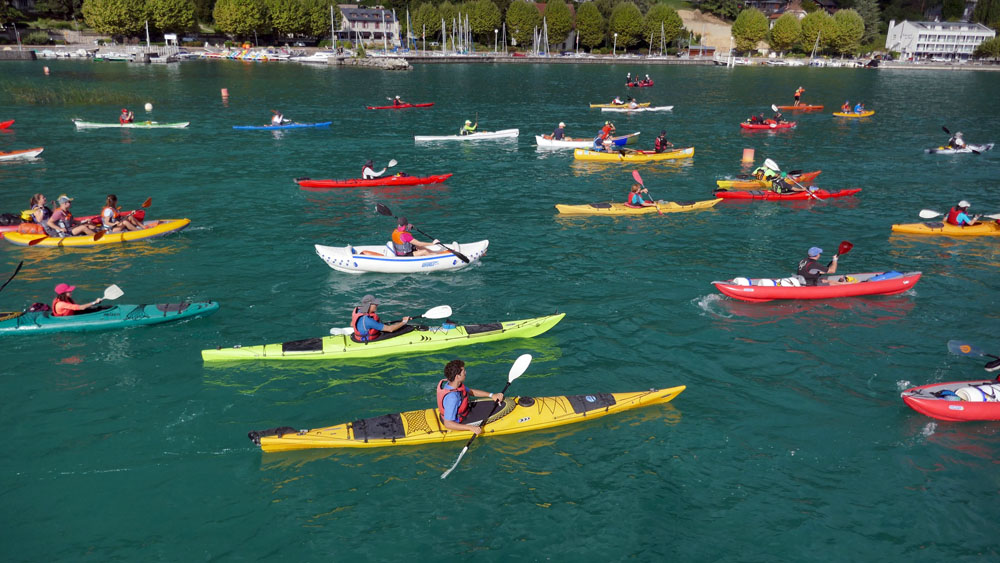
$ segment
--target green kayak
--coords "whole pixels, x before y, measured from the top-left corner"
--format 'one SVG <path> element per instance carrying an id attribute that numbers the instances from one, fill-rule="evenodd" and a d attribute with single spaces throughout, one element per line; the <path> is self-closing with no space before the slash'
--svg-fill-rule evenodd
<path id="1" fill-rule="evenodd" d="M 218 349 L 202 350 L 203 361 L 280 360 L 333 360 L 374 357 L 406 353 L 435 351 L 454 347 L 514 338 L 529 338 L 542 334 L 560 322 L 566 313 L 547 316 L 522 320 L 482 324 L 456 325 L 447 324 L 431 328 L 412 325 L 399 330 L 402 334 L 389 333 L 376 340 L 366 343 L 355 342 L 350 335 L 319 337 L 274 344 Z"/>
<path id="2" fill-rule="evenodd" d="M 219 308 L 219 303 L 209 302 L 157 304 L 147 305 L 128 305 L 124 304 L 98 307 L 71 316 L 53 317 L 50 311 L 28 312 L 0 313 L 0 335 L 9 334 L 34 334 L 66 331 L 75 332 L 113 329 L 156 324 L 211 314 Z"/>

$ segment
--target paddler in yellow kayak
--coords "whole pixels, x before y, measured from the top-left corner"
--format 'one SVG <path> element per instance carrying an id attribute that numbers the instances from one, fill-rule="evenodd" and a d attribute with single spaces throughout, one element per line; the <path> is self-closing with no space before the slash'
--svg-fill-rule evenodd
<path id="1" fill-rule="evenodd" d="M 951 208 L 947 216 L 946 221 L 949 224 L 959 226 L 971 226 L 977 224 L 980 215 L 977 215 L 970 217 L 967 212 L 971 205 L 968 201 L 962 199 L 956 206 Z"/>
<path id="2" fill-rule="evenodd" d="M 79 223 L 73 219 L 70 209 L 73 198 L 68 197 L 65 193 L 57 198 L 57 208 L 48 219 L 46 226 L 51 230 L 57 234 L 54 235 L 61 238 L 70 236 L 87 235 L 92 235 L 96 234 L 95 230 L 87 223 Z"/>
<path id="3" fill-rule="evenodd" d="M 401 321 L 387 325 L 382 323 L 376 313 L 380 300 L 370 294 L 363 297 L 360 306 L 353 309 L 351 324 L 353 330 L 352 339 L 357 342 L 367 342 L 377 339 L 387 333 L 394 333 L 405 327 L 412 317 L 404 317 Z M 410 330 L 404 330 L 398 334 L 402 334 Z"/>
<path id="4" fill-rule="evenodd" d="M 481 425 L 484 419 L 488 417 L 493 409 L 493 402 L 502 403 L 504 399 L 503 392 L 493 393 L 481 390 L 469 388 L 465 386 L 466 374 L 464 361 L 455 359 L 449 362 L 445 367 L 444 372 L 445 378 L 440 380 L 436 388 L 438 411 L 444 427 L 454 431 L 470 431 L 479 436 L 483 431 Z M 474 397 L 492 399 L 492 401 L 478 401 L 474 402 L 469 400 L 470 395 Z"/>
<path id="5" fill-rule="evenodd" d="M 655 207 L 656 205 L 654 202 L 645 200 L 642 195 L 644 193 L 648 195 L 648 190 L 637 183 L 634 183 L 631 187 L 630 192 L 627 198 L 626 205 L 633 207 Z"/>
<path id="6" fill-rule="evenodd" d="M 668 148 L 672 148 L 673 144 L 669 142 L 666 138 L 666 130 L 661 130 L 660 134 L 655 140 L 654 145 L 654 149 L 655 153 L 661 153 L 665 152 Z"/>

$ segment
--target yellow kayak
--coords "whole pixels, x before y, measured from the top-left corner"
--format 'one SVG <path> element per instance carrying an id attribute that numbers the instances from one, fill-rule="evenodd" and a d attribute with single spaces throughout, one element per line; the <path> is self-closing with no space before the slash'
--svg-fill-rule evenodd
<path id="1" fill-rule="evenodd" d="M 870 110 L 859 113 L 849 112 L 833 112 L 834 116 L 850 118 L 860 118 L 869 117 L 875 114 L 876 111 Z"/>
<path id="2" fill-rule="evenodd" d="M 591 103 L 589 108 L 624 108 L 629 104 L 625 104 L 595 103 Z M 649 107 L 651 104 L 651 102 L 646 102 L 642 103 L 638 103 L 638 107 Z"/>
<path id="3" fill-rule="evenodd" d="M 896 224 L 892 225 L 892 231 L 897 233 L 927 235 L 964 236 L 1000 236 L 1000 223 L 991 221 L 978 223 L 970 226 L 957 226 L 942 222 L 932 222 L 901 224 Z"/>
<path id="4" fill-rule="evenodd" d="M 577 205 L 555 204 L 559 214 L 584 215 L 636 215 L 684 212 L 710 208 L 722 201 L 722 197 L 717 199 L 689 202 L 680 202 L 658 201 L 657 206 L 645 207 L 636 207 L 616 202 L 596 203 Z"/>
<path id="5" fill-rule="evenodd" d="M 584 161 L 611 162 L 629 162 L 627 163 L 662 161 L 663 160 L 680 159 L 693 157 L 695 151 L 694 147 L 688 147 L 671 151 L 659 153 L 641 150 L 637 151 L 611 152 L 599 152 L 588 149 L 574 149 L 574 159 Z"/>
<path id="6" fill-rule="evenodd" d="M 368 448 L 435 443 L 468 440 L 473 434 L 468 431 L 453 431 L 445 429 L 435 408 L 367 418 L 328 427 L 301 431 L 288 427 L 249 432 L 248 437 L 266 453 L 318 448 Z M 481 437 L 489 437 L 544 429 L 583 421 L 627 410 L 669 402 L 686 389 L 686 385 L 666 389 L 635 392 L 545 397 L 508 397 L 487 424 Z M 489 413 L 490 404 L 480 416 L 479 421 Z M 468 418 L 472 420 L 479 409 L 474 408 Z"/>
<path id="7" fill-rule="evenodd" d="M 11 232 L 5 234 L 4 239 L 13 244 L 27 247 L 32 240 L 41 239 L 41 241 L 31 246 L 44 247 L 87 247 L 107 245 L 153 238 L 184 229 L 191 221 L 186 219 L 173 219 L 145 222 L 143 230 L 120 232 L 122 233 L 106 233 L 96 242 L 93 235 L 86 235 L 63 237 L 48 237 L 44 235 Z"/>

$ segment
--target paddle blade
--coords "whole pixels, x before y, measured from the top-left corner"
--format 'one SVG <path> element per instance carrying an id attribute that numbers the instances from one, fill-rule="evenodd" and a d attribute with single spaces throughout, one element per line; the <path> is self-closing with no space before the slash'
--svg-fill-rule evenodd
<path id="1" fill-rule="evenodd" d="M 973 345 L 963 342 L 955 340 L 950 340 L 947 344 L 949 351 L 953 354 L 974 357 L 980 357 L 987 356 L 987 354 L 979 348 Z"/>
<path id="2" fill-rule="evenodd" d="M 636 182 L 644 186 L 644 183 L 638 170 L 633 170 L 632 175 Z"/>
<path id="3" fill-rule="evenodd" d="M 101 230 L 103 231 L 98 231 L 93 237 L 93 241 L 99 241 L 104 236 L 105 232 L 105 231 Z"/>
<path id="4" fill-rule="evenodd" d="M 390 209 L 381 203 L 376 203 L 376 211 L 380 214 L 384 216 L 394 216 Z"/>
<path id="5" fill-rule="evenodd" d="M 1000 214 L 990 214 L 988 215 L 982 215 L 982 217 L 983 217 L 995 220 L 1000 220 Z"/>
<path id="6" fill-rule="evenodd" d="M 774 104 L 773 104 L 769 107 L 771 107 L 772 111 L 777 112 L 778 112 L 778 109 L 776 105 Z"/>
<path id="7" fill-rule="evenodd" d="M 442 473 L 441 479 L 445 479 L 457 466 L 469 448 L 468 443 L 462 450 L 453 465 L 449 469 Z"/>
<path id="8" fill-rule="evenodd" d="M 144 201 L 141 205 L 142 208 L 147 208 L 151 205 L 152 201 L 152 200 L 151 196 Z"/>
<path id="9" fill-rule="evenodd" d="M 430 309 L 420 316 L 427 319 L 438 319 L 445 318 L 449 317 L 452 313 L 452 308 L 448 305 L 442 305 Z"/>
<path id="10" fill-rule="evenodd" d="M 350 327 L 334 327 L 330 329 L 330 334 L 336 336 L 344 336 L 349 335 L 353 333 L 353 329 Z"/>
<path id="11" fill-rule="evenodd" d="M 47 236 L 43 236 L 32 240 L 28 242 L 28 246 L 34 246 L 46 239 L 50 237 Z"/>
<path id="12" fill-rule="evenodd" d="M 853 244 L 850 242 L 845 240 L 840 243 L 838 250 L 838 255 L 843 255 L 849 252 L 853 248 Z"/>
<path id="13" fill-rule="evenodd" d="M 119 286 L 113 284 L 105 289 L 103 299 L 108 300 L 114 300 L 120 298 L 124 293 Z"/>
<path id="14" fill-rule="evenodd" d="M 938 217 L 942 215 L 942 213 L 927 209 L 923 209 L 918 214 L 920 218 L 928 219 Z"/>
<path id="15" fill-rule="evenodd" d="M 398 164 L 397 160 L 393 159 L 392 159 L 388 162 L 387 167 L 388 168 L 390 168 L 395 166 Z"/>
<path id="16" fill-rule="evenodd" d="M 771 159 L 769 158 L 764 161 L 764 165 L 769 168 L 776 171 L 780 171 L 780 167 Z"/>
<path id="17" fill-rule="evenodd" d="M 18 265 L 8 280 L 0 287 L 0 292 L 14 279 L 21 269 L 24 263 L 23 259 Z"/>
<path id="18" fill-rule="evenodd" d="M 951 135 L 951 133 L 947 127 L 943 126 L 941 128 L 946 134 Z"/>
<path id="19" fill-rule="evenodd" d="M 508 384 L 512 382 L 525 372 L 529 366 L 532 360 L 532 356 L 529 354 L 523 354 L 516 360 L 510 369 L 508 377 Z"/>

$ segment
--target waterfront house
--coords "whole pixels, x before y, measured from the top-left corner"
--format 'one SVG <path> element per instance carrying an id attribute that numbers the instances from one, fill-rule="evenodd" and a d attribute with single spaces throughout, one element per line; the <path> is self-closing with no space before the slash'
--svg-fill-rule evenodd
<path id="1" fill-rule="evenodd" d="M 978 23 L 960 22 L 910 22 L 905 20 L 897 24 L 893 19 L 889 24 L 889 28 L 886 41 L 886 50 L 900 52 L 902 60 L 940 59 L 957 60 L 968 59 L 979 44 L 996 36 L 996 32 L 988 27 Z"/>
<path id="2" fill-rule="evenodd" d="M 342 15 L 340 27 L 337 31 L 337 40 L 373 44 L 377 46 L 387 43 L 391 48 L 400 45 L 400 25 L 393 12 L 381 6 L 370 8 L 347 4 L 340 4 L 338 7 Z"/>

